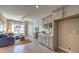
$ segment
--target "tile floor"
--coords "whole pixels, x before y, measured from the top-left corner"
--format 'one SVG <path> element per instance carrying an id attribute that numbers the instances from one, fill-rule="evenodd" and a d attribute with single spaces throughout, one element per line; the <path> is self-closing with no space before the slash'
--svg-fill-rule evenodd
<path id="1" fill-rule="evenodd" d="M 38 42 L 39 41 L 33 40 L 32 42 L 18 45 L 13 45 L 0 48 L 0 53 L 52 53 L 55 52 L 47 48 Z"/>

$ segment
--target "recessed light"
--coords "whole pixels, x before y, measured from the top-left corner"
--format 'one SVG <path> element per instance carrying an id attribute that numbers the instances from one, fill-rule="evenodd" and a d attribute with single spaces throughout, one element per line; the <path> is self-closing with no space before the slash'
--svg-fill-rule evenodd
<path id="1" fill-rule="evenodd" d="M 37 6 L 36 4 L 36 8 L 39 8 L 38 4 Z"/>

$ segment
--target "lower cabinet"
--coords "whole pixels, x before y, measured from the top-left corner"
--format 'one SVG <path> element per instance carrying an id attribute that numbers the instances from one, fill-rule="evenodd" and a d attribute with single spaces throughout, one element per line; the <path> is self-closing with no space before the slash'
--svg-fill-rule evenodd
<path id="1" fill-rule="evenodd" d="M 53 37 L 51 36 L 49 36 L 49 42 L 48 40 L 49 46 L 48 44 L 49 48 L 53 49 Z"/>
<path id="2" fill-rule="evenodd" d="M 46 37 L 44 35 L 43 44 L 46 45 Z"/>
<path id="3" fill-rule="evenodd" d="M 38 36 L 38 41 L 41 42 L 41 35 Z"/>
<path id="4" fill-rule="evenodd" d="M 49 39 L 47 35 L 46 40 L 46 44 L 45 44 L 48 48 L 49 46 L 48 41 Z"/>
<path id="5" fill-rule="evenodd" d="M 45 46 L 51 49 L 53 49 L 53 36 L 45 35 L 39 35 L 38 40 L 38 41 L 44 45 Z"/>
<path id="6" fill-rule="evenodd" d="M 44 36 L 41 36 L 42 40 L 41 38 L 41 43 L 44 44 Z"/>

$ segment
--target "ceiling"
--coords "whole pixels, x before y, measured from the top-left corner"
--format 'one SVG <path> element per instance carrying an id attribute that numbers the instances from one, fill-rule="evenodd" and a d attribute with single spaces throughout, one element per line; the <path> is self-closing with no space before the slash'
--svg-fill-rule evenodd
<path id="1" fill-rule="evenodd" d="M 36 8 L 35 5 L 0 5 L 0 13 L 1 13 L 6 17 L 10 19 L 18 20 L 22 17 L 24 16 L 28 17 L 32 19 L 41 19 L 43 17 L 48 16 L 46 15 L 50 14 L 50 12 L 62 6 L 58 5 L 39 5 L 39 8 Z"/>

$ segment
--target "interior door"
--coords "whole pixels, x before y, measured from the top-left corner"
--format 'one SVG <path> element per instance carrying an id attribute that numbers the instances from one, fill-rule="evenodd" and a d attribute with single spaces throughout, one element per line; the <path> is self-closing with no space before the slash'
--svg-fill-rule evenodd
<path id="1" fill-rule="evenodd" d="M 59 23 L 58 28 L 58 43 L 59 47 L 68 51 L 77 52 L 79 52 L 79 46 L 78 48 L 79 42 L 79 18 L 72 18 L 74 19 L 70 19 L 61 21 L 59 21 L 58 25 Z"/>

